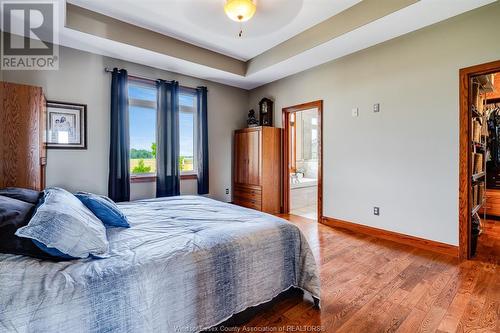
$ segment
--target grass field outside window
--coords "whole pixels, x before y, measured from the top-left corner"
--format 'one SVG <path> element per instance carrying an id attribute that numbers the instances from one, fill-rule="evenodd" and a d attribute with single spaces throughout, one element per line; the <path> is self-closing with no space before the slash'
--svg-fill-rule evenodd
<path id="1" fill-rule="evenodd" d="M 134 158 L 130 160 L 130 171 L 132 175 L 151 174 L 156 174 L 156 158 Z M 179 160 L 179 166 L 181 172 L 187 172 L 194 171 L 193 164 L 193 156 L 181 156 Z"/>

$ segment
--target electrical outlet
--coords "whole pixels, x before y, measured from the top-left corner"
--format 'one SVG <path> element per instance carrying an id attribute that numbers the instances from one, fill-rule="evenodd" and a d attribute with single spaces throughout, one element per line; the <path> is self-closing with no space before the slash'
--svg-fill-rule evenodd
<path id="1" fill-rule="evenodd" d="M 352 117 L 358 117 L 359 115 L 359 109 L 357 108 L 353 108 L 352 111 Z"/>
<path id="2" fill-rule="evenodd" d="M 380 112 L 380 105 L 381 104 L 377 103 L 373 105 L 373 112 L 377 113 Z"/>
<path id="3" fill-rule="evenodd" d="M 227 196 L 229 193 L 229 188 L 226 188 L 225 193 Z"/>
<path id="4" fill-rule="evenodd" d="M 378 207 L 374 207 L 373 210 L 374 215 L 379 216 L 380 214 L 380 208 Z"/>

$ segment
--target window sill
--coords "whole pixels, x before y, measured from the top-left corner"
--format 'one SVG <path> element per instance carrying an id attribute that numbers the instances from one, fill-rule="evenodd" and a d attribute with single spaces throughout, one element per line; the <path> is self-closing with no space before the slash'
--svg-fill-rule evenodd
<path id="1" fill-rule="evenodd" d="M 130 183 L 143 183 L 156 182 L 156 175 L 131 175 L 130 179 Z"/>
<path id="2" fill-rule="evenodd" d="M 134 175 L 130 177 L 130 183 L 145 183 L 156 182 L 156 175 Z M 181 180 L 195 180 L 197 179 L 197 175 L 195 174 L 182 174 L 180 177 Z"/>
<path id="3" fill-rule="evenodd" d="M 197 178 L 197 174 L 189 173 L 187 174 L 181 174 L 180 178 L 182 179 L 180 180 L 196 180 Z"/>

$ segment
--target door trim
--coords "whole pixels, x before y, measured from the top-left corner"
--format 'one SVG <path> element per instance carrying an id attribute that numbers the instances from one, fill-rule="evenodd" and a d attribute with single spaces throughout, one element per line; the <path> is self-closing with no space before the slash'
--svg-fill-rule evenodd
<path id="1" fill-rule="evenodd" d="M 474 76 L 494 73 L 500 71 L 500 60 L 461 69 L 459 72 L 459 153 L 459 246 L 459 257 L 462 259 L 470 259 L 470 244 L 471 212 L 469 199 L 470 195 L 472 168 L 470 154 L 471 130 L 471 111 L 469 106 L 470 96 L 470 90 L 469 85 L 470 79 Z"/>
<path id="2" fill-rule="evenodd" d="M 289 141 L 290 127 L 288 114 L 315 108 L 318 110 L 318 134 L 319 138 L 318 145 L 318 190 L 317 196 L 318 222 L 323 223 L 323 182 L 322 178 L 323 172 L 323 100 L 317 100 L 315 101 L 288 107 L 282 109 L 283 142 L 282 159 L 282 180 L 283 188 L 282 192 L 283 200 L 283 213 L 289 213 L 290 209 L 290 195 L 289 170 L 289 162 L 290 158 L 289 149 L 290 148 Z"/>

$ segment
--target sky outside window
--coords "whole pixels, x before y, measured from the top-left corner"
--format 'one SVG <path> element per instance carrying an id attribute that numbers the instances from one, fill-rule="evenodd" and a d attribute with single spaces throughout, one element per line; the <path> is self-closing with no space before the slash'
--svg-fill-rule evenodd
<path id="1" fill-rule="evenodd" d="M 190 157 L 194 156 L 194 121 L 195 99 L 197 97 L 192 94 L 185 94 L 181 93 L 179 97 L 179 102 L 181 111 L 179 115 L 180 141 L 180 155 L 183 156 Z"/>

